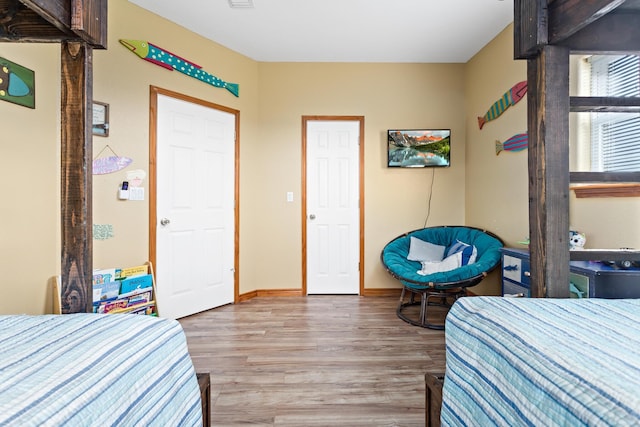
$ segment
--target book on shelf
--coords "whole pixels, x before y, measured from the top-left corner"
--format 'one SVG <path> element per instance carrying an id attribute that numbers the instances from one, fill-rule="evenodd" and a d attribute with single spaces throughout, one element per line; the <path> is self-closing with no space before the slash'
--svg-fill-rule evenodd
<path id="1" fill-rule="evenodd" d="M 113 281 L 111 282 L 106 282 L 93 285 L 93 302 L 96 303 L 97 302 L 115 298 L 120 294 L 120 281 Z"/>
<path id="2" fill-rule="evenodd" d="M 150 301 L 146 303 L 142 303 L 130 306 L 120 308 L 116 308 L 110 311 L 109 314 L 139 314 L 154 315 L 156 314 L 155 309 L 155 301 Z"/>
<path id="3" fill-rule="evenodd" d="M 121 269 L 111 268 L 109 269 L 97 269 L 93 271 L 92 283 L 94 286 L 97 285 L 116 281 L 116 280 L 120 279 L 121 275 Z"/>
<path id="4" fill-rule="evenodd" d="M 143 265 L 127 268 L 121 270 L 120 275 L 122 278 L 126 278 L 136 276 L 145 275 L 149 273 L 149 269 L 147 264 Z"/>
<path id="5" fill-rule="evenodd" d="M 147 288 L 143 289 L 137 289 L 126 294 L 121 294 L 114 298 L 100 301 L 94 304 L 94 312 L 104 314 L 102 313 L 120 312 L 131 307 L 139 306 L 143 304 L 148 304 L 153 301 L 153 292 L 152 288 Z"/>
<path id="6" fill-rule="evenodd" d="M 157 315 L 157 308 L 154 299 L 154 285 L 153 276 L 150 272 L 150 264 L 126 268 L 115 268 L 94 270 L 93 279 L 93 312 L 104 314 L 127 313 L 136 314 Z"/>
<path id="7" fill-rule="evenodd" d="M 151 288 L 153 285 L 153 280 L 151 274 L 145 274 L 126 278 L 122 279 L 120 289 L 120 294 L 126 294 L 139 289 Z"/>

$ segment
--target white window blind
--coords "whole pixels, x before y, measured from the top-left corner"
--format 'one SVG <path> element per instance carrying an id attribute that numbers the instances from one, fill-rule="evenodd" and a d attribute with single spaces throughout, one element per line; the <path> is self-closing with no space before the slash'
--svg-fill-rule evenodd
<path id="1" fill-rule="evenodd" d="M 591 128 L 591 171 L 640 171 L 640 113 L 592 113 Z M 623 56 L 600 56 L 592 56 L 589 60 L 591 67 L 591 96 L 628 97 L 640 97 L 640 57 L 631 55 Z"/>

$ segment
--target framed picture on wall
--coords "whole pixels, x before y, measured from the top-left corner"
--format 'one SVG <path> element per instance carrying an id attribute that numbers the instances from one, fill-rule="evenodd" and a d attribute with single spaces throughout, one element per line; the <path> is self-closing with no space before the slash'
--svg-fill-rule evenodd
<path id="1" fill-rule="evenodd" d="M 93 117 L 92 124 L 92 131 L 93 135 L 107 137 L 109 132 L 109 105 L 106 103 L 95 101 L 93 102 L 92 117 Z"/>
<path id="2" fill-rule="evenodd" d="M 450 147 L 451 143 L 450 139 L 451 133 L 451 129 L 389 129 L 387 135 L 388 167 L 411 168 L 436 167 L 446 167 L 450 166 Z"/>

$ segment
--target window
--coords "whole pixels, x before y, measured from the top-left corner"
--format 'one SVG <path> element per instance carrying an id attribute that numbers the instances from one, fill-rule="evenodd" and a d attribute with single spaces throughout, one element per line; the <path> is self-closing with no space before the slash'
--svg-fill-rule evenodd
<path id="1" fill-rule="evenodd" d="M 640 171 L 640 113 L 590 113 L 590 171 L 596 172 L 609 171 L 615 172 L 632 171 Z M 631 55 L 621 56 L 599 55 L 588 57 L 585 62 L 590 76 L 590 96 L 633 97 L 640 97 L 640 57 Z"/>

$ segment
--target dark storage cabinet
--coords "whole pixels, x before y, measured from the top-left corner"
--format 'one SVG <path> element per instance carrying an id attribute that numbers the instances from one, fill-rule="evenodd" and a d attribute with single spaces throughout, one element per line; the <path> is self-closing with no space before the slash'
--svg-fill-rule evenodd
<path id="1" fill-rule="evenodd" d="M 616 266 L 607 265 L 600 262 L 586 261 L 572 261 L 570 269 L 570 298 L 586 297 L 591 298 L 640 298 L 640 268 L 635 268 L 624 269 Z"/>
<path id="2" fill-rule="evenodd" d="M 640 268 L 633 267 L 626 269 L 617 266 L 595 261 L 570 261 L 570 273 L 569 294 L 570 298 L 640 298 Z M 502 248 L 502 296 L 531 297 L 530 278 L 530 260 L 528 250 L 515 248 Z"/>
<path id="3" fill-rule="evenodd" d="M 502 248 L 502 295 L 512 297 L 530 297 L 530 262 L 528 250 L 509 248 Z"/>

